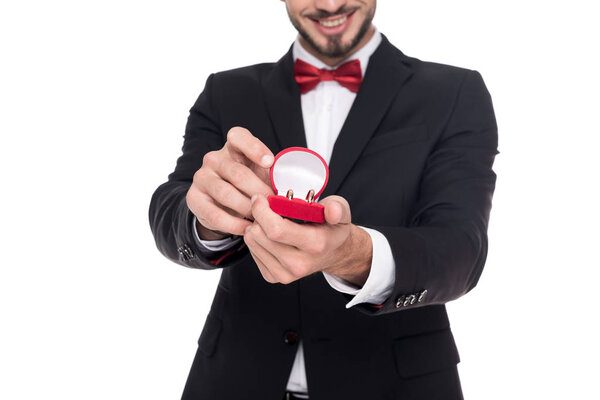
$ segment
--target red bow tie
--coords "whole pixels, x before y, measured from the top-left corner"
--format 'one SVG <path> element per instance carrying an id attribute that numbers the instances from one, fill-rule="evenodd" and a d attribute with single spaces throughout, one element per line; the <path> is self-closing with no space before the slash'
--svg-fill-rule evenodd
<path id="1" fill-rule="evenodd" d="M 357 92 L 362 81 L 362 72 L 360 66 L 360 62 L 358 59 L 352 60 L 343 64 L 334 70 L 324 69 L 319 69 L 314 66 L 299 59 L 297 59 L 294 66 L 294 76 L 302 94 L 305 94 L 314 88 L 322 81 L 330 81 L 334 80 L 344 87 L 355 93 Z"/>

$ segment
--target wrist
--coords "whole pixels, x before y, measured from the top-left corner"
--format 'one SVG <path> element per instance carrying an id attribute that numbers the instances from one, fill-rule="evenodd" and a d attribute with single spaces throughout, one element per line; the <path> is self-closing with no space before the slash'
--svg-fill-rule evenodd
<path id="1" fill-rule="evenodd" d="M 215 240 L 221 240 L 232 235 L 226 233 L 210 230 L 202 225 L 197 219 L 195 225 L 198 236 L 201 240 L 208 240 L 206 241 Z"/>
<path id="2" fill-rule="evenodd" d="M 355 285 L 363 287 L 370 273 L 373 250 L 371 237 L 367 232 L 355 225 L 351 225 L 348 237 L 344 244 L 339 248 L 340 260 L 339 267 L 325 271 Z"/>

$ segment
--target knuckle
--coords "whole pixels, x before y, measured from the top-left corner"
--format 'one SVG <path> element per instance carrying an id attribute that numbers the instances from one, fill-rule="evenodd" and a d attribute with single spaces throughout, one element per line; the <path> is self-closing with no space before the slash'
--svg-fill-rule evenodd
<path id="1" fill-rule="evenodd" d="M 237 127 L 233 127 L 228 131 L 227 136 L 227 140 L 230 141 L 230 140 L 235 142 L 237 140 L 242 137 L 245 133 L 245 129 L 240 127 L 235 126 Z"/>
<path id="2" fill-rule="evenodd" d="M 193 184 L 196 185 L 200 183 L 204 178 L 205 176 L 205 172 L 204 168 L 200 168 L 194 173 L 193 178 Z"/>
<path id="3" fill-rule="evenodd" d="M 265 234 L 270 240 L 277 241 L 281 240 L 283 235 L 283 231 L 280 225 L 278 224 L 273 224 L 265 228 Z"/>
<path id="4" fill-rule="evenodd" d="M 218 156 L 217 151 L 210 151 L 203 156 L 203 166 L 205 166 L 205 165 L 209 167 L 214 166 L 217 162 L 217 160 Z M 197 173 L 201 171 L 199 170 L 198 169 Z"/>
<path id="5" fill-rule="evenodd" d="M 278 273 L 271 270 L 269 270 L 273 283 L 281 283 L 281 278 Z"/>
<path id="6" fill-rule="evenodd" d="M 310 245 L 309 252 L 315 255 L 320 255 L 324 254 L 327 248 L 327 245 L 325 240 L 313 240 Z"/>
<path id="7" fill-rule="evenodd" d="M 233 141 L 235 136 L 237 132 L 237 131 L 236 127 L 230 128 L 227 134 L 227 141 Z"/>
<path id="8" fill-rule="evenodd" d="M 287 285 L 295 281 L 296 279 L 292 278 L 294 277 L 288 276 L 290 277 L 285 277 L 280 279 L 279 282 L 285 285 Z"/>
<path id="9" fill-rule="evenodd" d="M 292 276 L 296 277 L 296 279 L 298 279 L 307 275 L 308 266 L 307 265 L 304 261 L 300 260 L 295 261 L 289 265 L 289 272 L 290 272 Z"/>
<path id="10" fill-rule="evenodd" d="M 269 283 L 276 283 L 277 281 L 273 279 L 273 278 L 269 273 L 264 270 L 264 268 L 259 268 L 262 276 L 263 276 L 263 279 Z"/>

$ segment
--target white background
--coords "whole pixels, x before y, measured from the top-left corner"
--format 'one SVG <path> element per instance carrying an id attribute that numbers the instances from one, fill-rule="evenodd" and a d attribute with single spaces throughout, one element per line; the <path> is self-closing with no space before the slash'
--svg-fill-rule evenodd
<path id="1" fill-rule="evenodd" d="M 0 234 L 0 399 L 176 399 L 180 396 L 220 272 L 194 271 L 170 263 L 157 252 L 148 226 L 147 211 L 151 194 L 172 170 L 179 152 L 188 111 L 211 72 L 280 58 L 296 36 L 280 1 L 123 0 L 83 1 L 2 1 L 0 8 Z M 462 361 L 459 367 L 466 399 L 600 399 L 598 384 L 598 241 L 598 115 L 599 103 L 598 14 L 592 11 L 592 1 L 416 1 L 381 0 L 375 22 L 379 29 L 409 56 L 480 70 L 492 94 L 500 130 L 500 151 L 495 168 L 499 176 L 489 233 L 490 251 L 487 265 L 477 289 L 448 307 Z"/>

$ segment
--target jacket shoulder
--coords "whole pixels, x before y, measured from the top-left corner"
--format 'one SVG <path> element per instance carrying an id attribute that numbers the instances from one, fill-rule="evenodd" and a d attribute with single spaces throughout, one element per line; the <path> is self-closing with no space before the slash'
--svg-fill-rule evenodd
<path id="1" fill-rule="evenodd" d="M 383 45 L 381 53 L 388 57 L 388 61 L 396 65 L 402 65 L 402 68 L 407 68 L 411 75 L 408 85 L 414 89 L 414 93 L 429 97 L 437 98 L 441 97 L 447 100 L 454 99 L 456 95 L 465 82 L 470 80 L 477 83 L 477 85 L 484 87 L 483 80 L 477 71 L 467 68 L 437 62 L 425 61 L 418 58 L 406 55 L 384 37 Z"/>
<path id="2" fill-rule="evenodd" d="M 468 68 L 428 61 L 424 61 L 413 57 L 404 56 L 404 62 L 409 65 L 414 75 L 414 79 L 421 85 L 439 90 L 445 87 L 450 88 L 461 84 L 466 77 L 471 74 L 480 75 L 477 71 Z"/>
<path id="3" fill-rule="evenodd" d="M 259 64 L 251 65 L 218 72 L 213 74 L 214 85 L 221 88 L 225 87 L 238 86 L 238 89 L 249 86 L 259 85 L 264 76 L 268 75 L 273 69 L 277 63 L 261 63 Z"/>
<path id="4" fill-rule="evenodd" d="M 413 57 L 406 56 L 398 50 L 397 54 L 400 58 L 403 64 L 411 71 L 411 75 L 408 86 L 416 99 L 422 99 L 426 104 L 450 105 L 454 104 L 461 92 L 474 93 L 480 96 L 483 95 L 489 98 L 489 93 L 481 75 L 478 71 L 463 67 L 435 62 L 426 61 Z"/>

